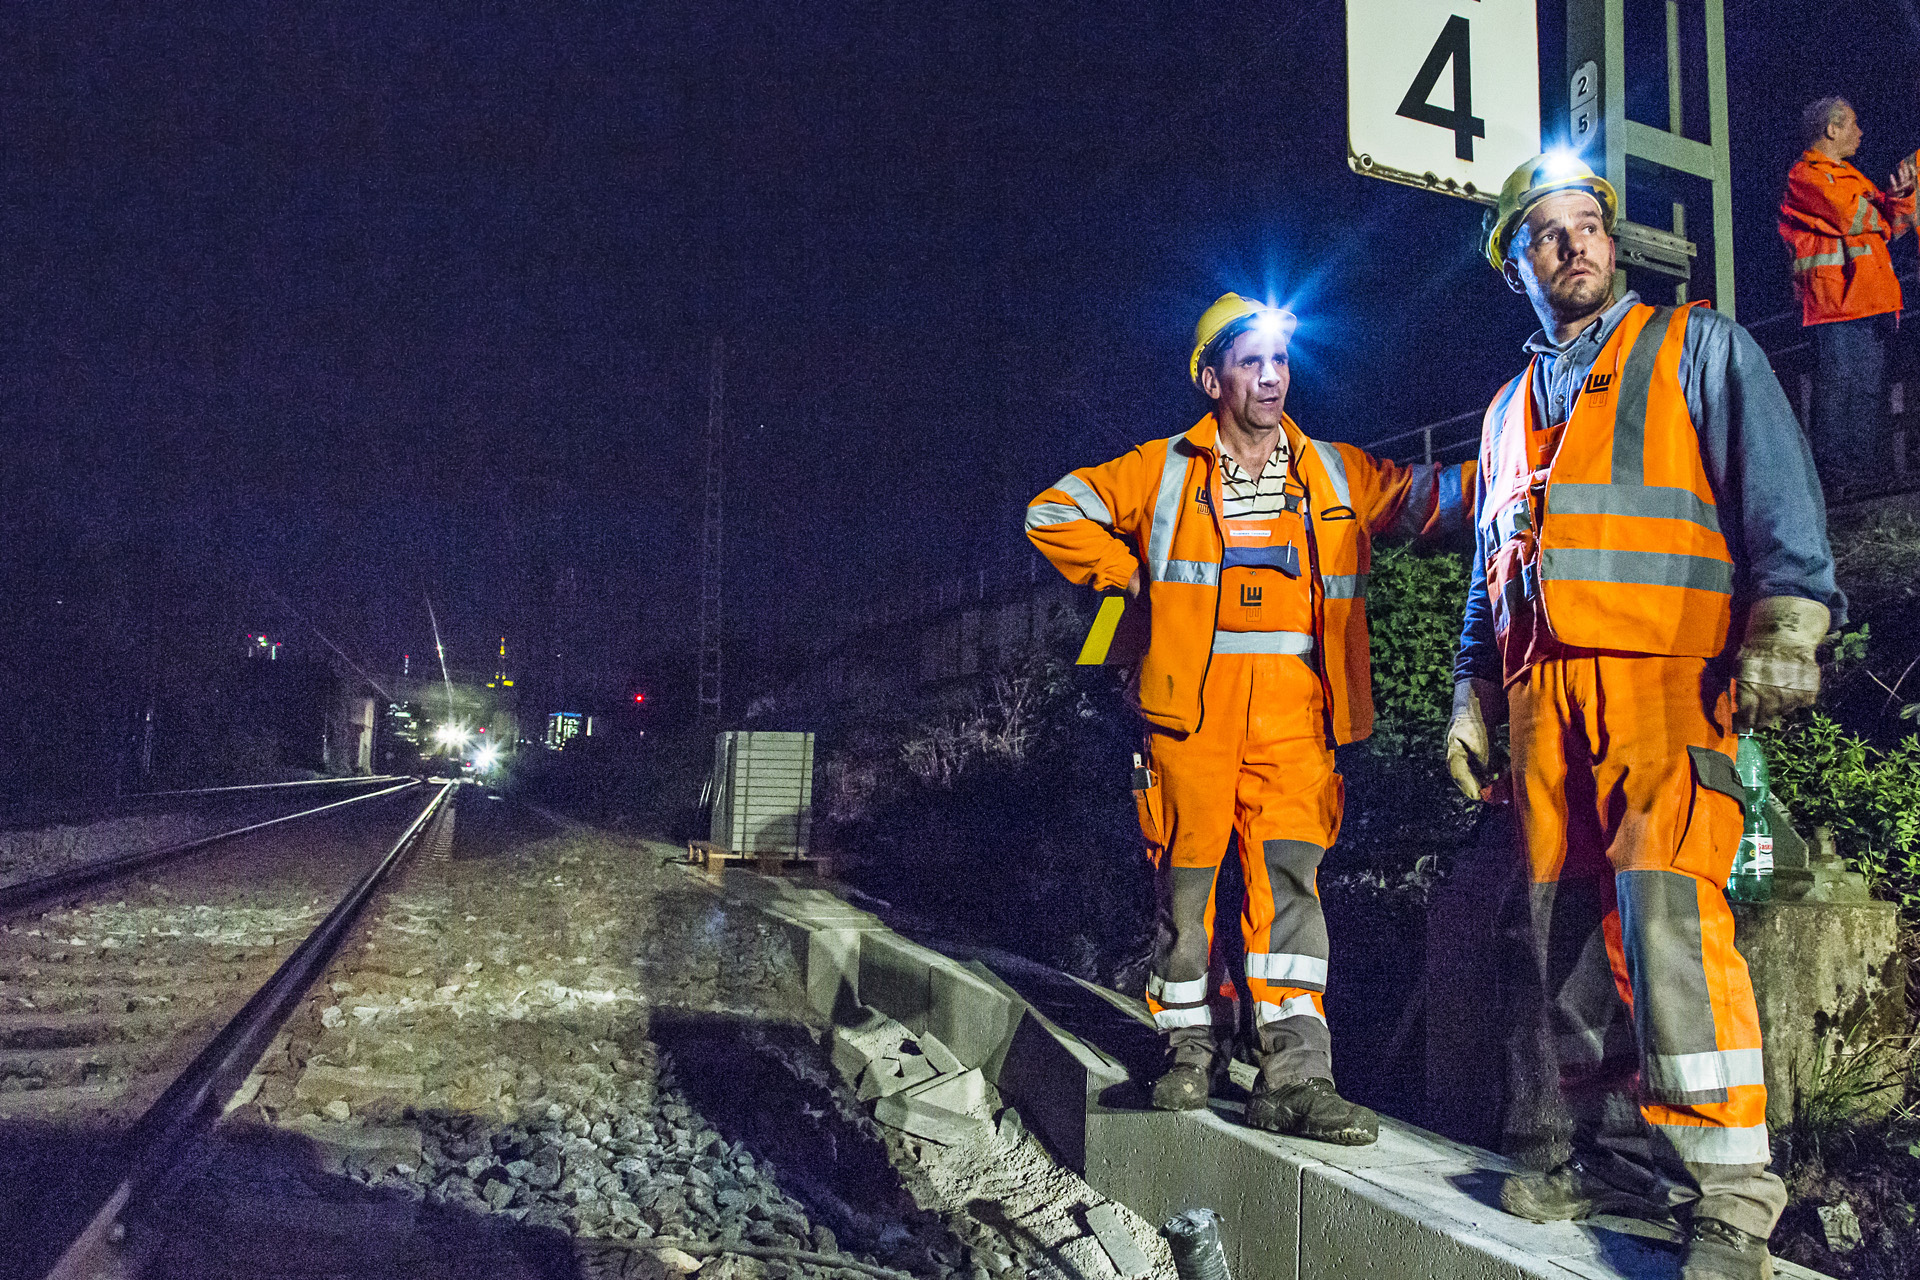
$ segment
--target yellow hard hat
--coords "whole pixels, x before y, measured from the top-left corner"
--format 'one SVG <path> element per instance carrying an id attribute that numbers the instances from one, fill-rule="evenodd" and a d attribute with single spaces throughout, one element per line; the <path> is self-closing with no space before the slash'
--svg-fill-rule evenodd
<path id="1" fill-rule="evenodd" d="M 1286 308 L 1263 303 L 1229 291 L 1218 298 L 1204 311 L 1195 328 L 1194 345 L 1190 361 L 1190 377 L 1196 387 L 1200 386 L 1199 375 L 1203 353 L 1214 340 L 1230 327 L 1250 318 L 1261 317 L 1256 323 L 1271 324 L 1283 341 L 1290 339 L 1298 319 Z"/>
<path id="2" fill-rule="evenodd" d="M 1615 189 L 1576 155 L 1566 150 L 1539 154 L 1517 167 L 1504 182 L 1496 210 L 1490 211 L 1486 227 L 1486 256 L 1496 271 L 1503 271 L 1512 235 L 1533 205 L 1547 196 L 1565 190 L 1585 190 L 1593 196 L 1602 210 L 1604 228 L 1610 236 L 1614 231 L 1619 201 Z"/>

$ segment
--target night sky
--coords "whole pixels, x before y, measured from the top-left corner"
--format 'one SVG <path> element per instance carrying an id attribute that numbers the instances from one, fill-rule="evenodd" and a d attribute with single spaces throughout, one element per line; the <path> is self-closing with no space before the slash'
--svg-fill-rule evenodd
<path id="1" fill-rule="evenodd" d="M 739 627 L 817 631 L 843 609 L 1023 554 L 1018 509 L 1057 474 L 1186 427 L 1202 410 L 1183 371 L 1195 315 L 1228 287 L 1290 299 L 1304 317 L 1290 410 L 1310 433 L 1362 442 L 1480 405 L 1517 366 L 1532 319 L 1477 256 L 1478 207 L 1350 175 L 1345 166 L 1344 10 L 1339 4 L 556 4 L 414 5 L 302 1 L 186 19 L 178 6 L 14 3 L 0 11 L 1 434 L 7 440 L 5 502 L 86 545 L 117 541 L 176 567 L 180 589 L 227 593 L 221 614 L 316 647 L 276 598 L 377 669 L 429 647 L 424 596 L 434 599 L 456 663 L 484 667 L 494 637 L 534 634 L 566 569 L 580 583 L 575 626 L 593 665 L 613 674 L 691 641 L 708 346 L 717 333 L 729 342 L 728 612 Z M 1868 131 L 1862 166 L 1877 180 L 1920 139 L 1913 2 L 1728 4 L 1741 319 L 1773 316 L 1790 302 L 1773 215 L 1801 104 L 1824 91 L 1851 95 Z M 1563 103 L 1559 9 L 1549 3 L 1542 30 L 1548 120 Z M 1636 39 L 1662 33 L 1660 5 L 1632 2 Z"/>

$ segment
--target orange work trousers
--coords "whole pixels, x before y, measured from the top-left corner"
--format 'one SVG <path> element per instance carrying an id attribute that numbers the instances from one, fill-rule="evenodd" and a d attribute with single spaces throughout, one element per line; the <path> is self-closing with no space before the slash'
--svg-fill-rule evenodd
<path id="1" fill-rule="evenodd" d="M 1618 654 L 1558 648 L 1521 674 L 1509 688 L 1516 817 L 1530 874 L 1534 943 L 1545 986 L 1563 1096 L 1572 1112 L 1575 1143 L 1637 1189 L 1761 1236 L 1769 1235 L 1785 1203 L 1784 1184 L 1770 1171 L 1758 1010 L 1747 967 L 1734 946 L 1734 920 L 1723 891 L 1743 832 L 1743 792 L 1733 765 L 1732 683 L 1707 659 Z"/>
<path id="2" fill-rule="evenodd" d="M 1326 738 L 1320 678 L 1301 656 L 1276 653 L 1214 653 L 1203 686 L 1203 716 L 1199 728 L 1187 735 L 1150 727 L 1145 745 L 1154 785 L 1136 789 L 1141 825 L 1156 872 L 1157 936 L 1147 1002 L 1177 1061 L 1207 1068 L 1214 1062 L 1219 1039 L 1209 999 L 1220 985 L 1209 980 L 1216 883 L 1231 837 L 1237 835 L 1246 892 L 1241 914 L 1247 981 L 1268 1084 L 1332 1075 L 1330 1038 L 1323 1005 L 1329 944 L 1315 881 L 1321 858 L 1338 834 L 1344 795 Z"/>

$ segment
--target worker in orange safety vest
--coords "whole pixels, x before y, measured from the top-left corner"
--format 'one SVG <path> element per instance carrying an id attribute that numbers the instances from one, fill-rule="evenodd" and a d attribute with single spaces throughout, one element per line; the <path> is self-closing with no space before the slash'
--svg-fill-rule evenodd
<path id="1" fill-rule="evenodd" d="M 1812 702 L 1820 678 L 1814 650 L 1846 603 L 1835 587 L 1820 490 L 1801 434 L 1765 356 L 1744 329 L 1701 305 L 1669 307 L 1613 298 L 1615 190 L 1571 155 L 1537 157 L 1518 168 L 1501 191 L 1487 257 L 1540 318 L 1527 369 L 1495 395 L 1483 422 L 1476 537 L 1448 748 L 1449 769 L 1468 796 L 1494 795 L 1493 725 L 1509 720 L 1513 811 L 1530 880 L 1533 947 L 1548 1005 L 1554 1061 L 1574 1133 L 1570 1146 L 1556 1121 L 1531 1134 L 1533 1171 L 1507 1178 L 1501 1202 L 1512 1213 L 1542 1221 L 1619 1211 L 1687 1220 L 1686 1280 L 1759 1280 L 1771 1272 L 1765 1243 L 1787 1199 L 1770 1161 L 1758 1010 L 1724 891 L 1743 832 L 1744 791 L 1733 764 L 1739 733 Z"/>
<path id="2" fill-rule="evenodd" d="M 1207 308 L 1196 328 L 1189 373 L 1214 406 L 1192 429 L 1067 475 L 1035 497 L 1025 515 L 1028 537 L 1070 581 L 1139 600 L 1148 622 L 1131 692 L 1147 728 L 1133 777 L 1138 816 L 1155 869 L 1159 923 L 1147 998 L 1156 1025 L 1167 1037 L 1170 1064 L 1154 1085 L 1153 1102 L 1162 1109 L 1201 1108 L 1226 1061 L 1208 1002 L 1215 885 L 1231 837 L 1237 834 L 1246 891 L 1241 923 L 1262 1068 L 1245 1117 L 1254 1126 L 1342 1144 L 1372 1143 L 1379 1127 L 1374 1112 L 1341 1099 L 1334 1087 L 1326 1006 L 1328 939 L 1317 891 L 1317 868 L 1340 828 L 1344 795 L 1330 747 L 1366 737 L 1372 725 L 1365 600 L 1373 539 L 1466 527 L 1464 468 L 1380 462 L 1354 446 L 1310 440 L 1286 414 L 1292 313 L 1229 293 Z"/>
<path id="3" fill-rule="evenodd" d="M 1778 231 L 1792 253 L 1792 277 L 1815 352 L 1813 397 L 1807 430 L 1821 474 L 1832 490 L 1871 482 L 1885 474 L 1882 391 L 1887 330 L 1896 323 L 1903 299 L 1889 246 L 1912 226 L 1915 218 L 1915 156 L 1906 155 L 1881 192 L 1851 161 L 1864 137 L 1855 110 L 1841 97 L 1826 97 L 1809 105 L 1803 118 L 1804 153 L 1790 171 L 1779 211 Z"/>

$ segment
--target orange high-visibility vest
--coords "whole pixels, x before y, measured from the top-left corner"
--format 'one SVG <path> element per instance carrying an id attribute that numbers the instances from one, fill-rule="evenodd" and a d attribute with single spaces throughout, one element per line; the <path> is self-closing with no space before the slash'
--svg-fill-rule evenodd
<path id="1" fill-rule="evenodd" d="M 1191 733 L 1202 723 L 1202 688 L 1214 652 L 1297 652 L 1312 659 L 1322 681 L 1329 737 L 1342 745 L 1368 736 L 1373 722 L 1365 597 L 1374 536 L 1406 538 L 1470 526 L 1476 464 L 1402 466 L 1373 458 L 1355 446 L 1311 440 L 1287 417 L 1282 424 L 1308 496 L 1302 576 L 1309 580 L 1310 629 L 1296 648 L 1283 648 L 1288 631 L 1233 633 L 1219 627 L 1225 552 L 1216 422 L 1210 413 L 1185 434 L 1143 444 L 1107 463 L 1071 472 L 1036 496 L 1026 511 L 1027 536 L 1069 580 L 1105 591 L 1122 590 L 1137 569 L 1145 579 L 1145 648 L 1108 659 L 1139 662 L 1132 691 L 1142 718 L 1161 728 Z"/>
<path id="2" fill-rule="evenodd" d="M 1487 483 L 1480 516 L 1489 592 L 1509 678 L 1520 655 L 1506 652 L 1509 626 L 1522 607 L 1537 610 L 1553 636 L 1570 647 L 1705 658 L 1723 653 L 1729 635 L 1734 569 L 1678 372 L 1688 308 L 1632 307 L 1603 347 L 1578 395 L 1554 457 L 1537 470 L 1528 461 L 1527 432 L 1534 427 L 1533 365 L 1496 395 L 1484 419 L 1480 460 Z"/>

